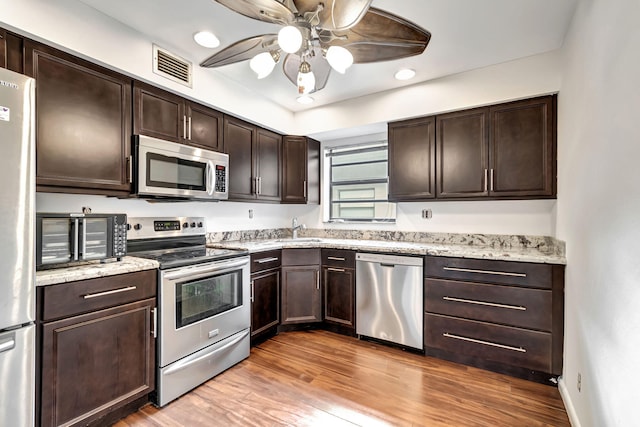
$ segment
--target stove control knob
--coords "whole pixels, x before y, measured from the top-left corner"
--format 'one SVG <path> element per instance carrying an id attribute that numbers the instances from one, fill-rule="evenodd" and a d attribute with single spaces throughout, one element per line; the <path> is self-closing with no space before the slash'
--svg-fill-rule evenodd
<path id="1" fill-rule="evenodd" d="M 139 224 L 136 224 L 132 227 L 136 230 L 140 230 L 142 227 L 142 225 L 138 223 Z"/>
<path id="2" fill-rule="evenodd" d="M 184 228 L 188 228 L 189 226 L 190 225 L 186 222 L 182 224 L 183 229 Z"/>
<path id="3" fill-rule="evenodd" d="M 195 228 L 196 227 L 196 223 L 194 222 L 193 221 L 190 225 L 190 227 Z"/>
<path id="4" fill-rule="evenodd" d="M 203 227 L 203 223 L 202 222 L 198 222 L 198 227 L 201 228 Z"/>

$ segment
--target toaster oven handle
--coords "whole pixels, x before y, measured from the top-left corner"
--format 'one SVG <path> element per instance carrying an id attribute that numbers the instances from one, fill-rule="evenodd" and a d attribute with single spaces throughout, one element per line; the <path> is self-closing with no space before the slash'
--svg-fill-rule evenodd
<path id="1" fill-rule="evenodd" d="M 85 259 L 86 258 L 87 246 L 87 227 L 86 220 L 87 219 L 84 218 L 80 219 L 81 223 L 82 234 L 81 235 L 81 259 Z"/>
<path id="2" fill-rule="evenodd" d="M 78 261 L 79 257 L 79 219 L 74 217 L 72 225 L 73 229 L 73 238 L 72 257 L 74 261 Z"/>
<path id="3" fill-rule="evenodd" d="M 208 195 L 213 195 L 215 187 L 214 177 L 213 170 L 213 166 L 211 161 L 207 161 L 205 173 L 206 185 L 206 191 Z"/>

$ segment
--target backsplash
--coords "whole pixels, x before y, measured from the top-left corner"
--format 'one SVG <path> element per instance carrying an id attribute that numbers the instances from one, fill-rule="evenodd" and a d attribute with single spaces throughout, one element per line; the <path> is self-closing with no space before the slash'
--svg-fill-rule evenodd
<path id="1" fill-rule="evenodd" d="M 306 229 L 298 232 L 299 237 L 313 237 L 331 239 L 392 241 L 450 245 L 480 246 L 506 250 L 527 249 L 535 249 L 545 254 L 563 256 L 565 255 L 565 243 L 552 237 L 546 236 L 515 235 L 448 233 L 408 232 L 399 231 L 377 230 Z M 291 238 L 291 229 L 287 228 L 279 229 L 250 230 L 207 233 L 207 243 L 214 243 L 230 241 L 238 241 Z"/>

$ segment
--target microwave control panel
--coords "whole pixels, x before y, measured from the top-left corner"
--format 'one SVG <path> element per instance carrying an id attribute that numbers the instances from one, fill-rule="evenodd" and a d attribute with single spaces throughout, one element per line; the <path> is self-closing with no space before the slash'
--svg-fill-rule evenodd
<path id="1" fill-rule="evenodd" d="M 216 165 L 215 170 L 215 192 L 226 193 L 226 167 L 223 165 Z"/>
<path id="2" fill-rule="evenodd" d="M 126 255 L 127 245 L 127 222 L 126 215 L 121 214 L 114 216 L 113 227 L 113 252 L 114 250 L 113 257 L 121 257 Z"/>

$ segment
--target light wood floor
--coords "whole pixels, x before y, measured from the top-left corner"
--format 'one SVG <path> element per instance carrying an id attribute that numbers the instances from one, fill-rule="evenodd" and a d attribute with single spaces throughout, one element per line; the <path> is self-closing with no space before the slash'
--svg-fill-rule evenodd
<path id="1" fill-rule="evenodd" d="M 381 426 L 570 426 L 559 392 L 556 388 L 406 352 L 382 345 L 321 331 L 283 333 L 252 349 L 249 358 L 161 409 L 149 405 L 117 423 L 116 427 L 139 426 Z"/>

